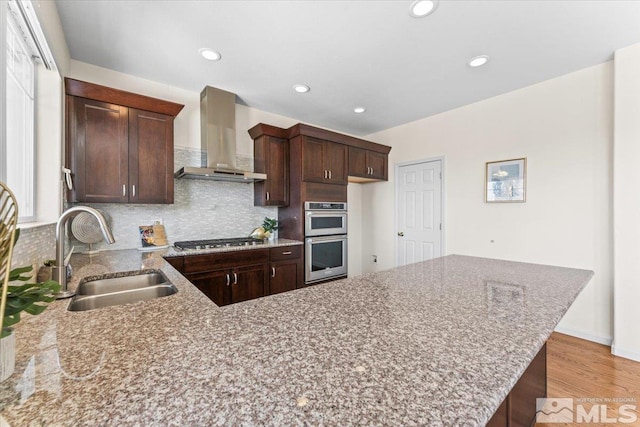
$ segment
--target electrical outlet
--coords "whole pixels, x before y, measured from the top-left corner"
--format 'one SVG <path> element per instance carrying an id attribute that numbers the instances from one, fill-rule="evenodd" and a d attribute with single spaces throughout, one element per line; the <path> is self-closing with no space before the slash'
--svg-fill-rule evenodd
<path id="1" fill-rule="evenodd" d="M 371 256 L 372 258 L 372 263 L 377 263 L 377 255 L 373 255 Z"/>

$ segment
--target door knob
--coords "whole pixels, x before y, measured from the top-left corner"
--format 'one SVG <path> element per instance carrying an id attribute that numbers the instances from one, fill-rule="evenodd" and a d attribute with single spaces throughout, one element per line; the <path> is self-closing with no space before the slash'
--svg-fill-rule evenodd
<path id="1" fill-rule="evenodd" d="M 404 233 L 402 232 L 398 232 L 397 235 L 401 237 L 405 236 L 404 235 Z"/>

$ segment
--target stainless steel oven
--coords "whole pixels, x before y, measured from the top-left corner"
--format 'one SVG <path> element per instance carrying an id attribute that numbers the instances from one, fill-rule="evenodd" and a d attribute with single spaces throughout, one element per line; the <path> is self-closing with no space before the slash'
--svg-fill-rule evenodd
<path id="1" fill-rule="evenodd" d="M 347 234 L 347 204 L 340 202 L 305 202 L 305 237 Z"/>
<path id="2" fill-rule="evenodd" d="M 333 236 L 311 237 L 305 238 L 305 284 L 327 279 L 332 277 L 343 276 L 347 274 L 347 235 L 331 235 Z"/>
<path id="3" fill-rule="evenodd" d="M 305 202 L 305 283 L 309 284 L 319 281 L 347 275 L 347 204 L 342 202 Z"/>

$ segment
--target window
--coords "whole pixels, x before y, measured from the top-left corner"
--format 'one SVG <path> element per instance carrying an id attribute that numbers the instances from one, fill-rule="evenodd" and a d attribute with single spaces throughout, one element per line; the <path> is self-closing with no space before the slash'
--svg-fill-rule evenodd
<path id="1" fill-rule="evenodd" d="M 36 201 L 41 195 L 36 194 L 36 185 L 37 179 L 43 180 L 44 175 L 38 178 L 36 167 L 36 153 L 39 149 L 36 139 L 36 127 L 38 100 L 36 81 L 41 77 L 38 69 L 45 72 L 55 69 L 52 56 L 41 29 L 30 0 L 11 0 L 0 2 L 0 165 L 0 180 L 7 183 L 14 193 L 18 202 L 19 223 L 35 221 L 39 215 L 36 209 Z M 43 169 L 41 164 L 37 169 Z"/>
<path id="2" fill-rule="evenodd" d="M 29 47 L 13 13 L 8 13 L 6 31 L 6 91 L 5 112 L 6 116 L 5 153 L 5 181 L 15 194 L 18 204 L 21 222 L 35 220 L 35 175 L 34 171 L 35 157 L 34 122 L 35 65 L 34 54 Z"/>

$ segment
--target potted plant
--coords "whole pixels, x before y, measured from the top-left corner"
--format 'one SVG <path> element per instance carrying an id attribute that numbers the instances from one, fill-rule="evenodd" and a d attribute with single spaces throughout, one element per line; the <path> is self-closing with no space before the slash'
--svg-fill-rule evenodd
<path id="1" fill-rule="evenodd" d="M 31 278 L 32 266 L 26 266 L 11 270 L 9 274 L 9 283 L 7 292 L 5 310 L 3 314 L 2 329 L 0 333 L 0 381 L 9 377 L 13 372 L 15 365 L 15 336 L 12 327 L 20 321 L 22 311 L 36 316 L 44 311 L 49 303 L 55 300 L 54 294 L 60 291 L 60 284 L 52 280 L 48 280 L 42 283 L 27 283 Z M 14 240 L 14 246 L 17 241 L 19 234 L 19 229 Z"/>
<path id="2" fill-rule="evenodd" d="M 274 232 L 279 229 L 278 220 L 273 218 L 265 217 L 262 226 L 265 232 L 265 237 L 269 238 L 270 240 L 274 240 L 275 236 Z"/>
<path id="3" fill-rule="evenodd" d="M 267 239 L 271 240 L 275 239 L 274 231 L 279 228 L 278 224 L 278 220 L 271 218 L 265 217 L 262 225 L 253 230 L 249 237 L 262 240 Z"/>

